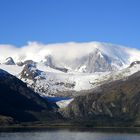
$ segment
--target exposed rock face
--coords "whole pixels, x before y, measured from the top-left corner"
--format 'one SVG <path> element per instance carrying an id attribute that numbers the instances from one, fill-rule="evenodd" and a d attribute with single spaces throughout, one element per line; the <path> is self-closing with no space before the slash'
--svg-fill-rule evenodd
<path id="1" fill-rule="evenodd" d="M 106 55 L 99 50 L 97 48 L 97 50 L 84 57 L 81 58 L 83 59 L 78 59 L 77 62 L 76 69 L 79 71 L 87 73 L 100 72 L 113 71 L 119 69 L 117 68 L 123 66 L 123 63 L 119 60 L 112 58 Z M 84 66 L 84 70 L 83 68 Z"/>
<path id="2" fill-rule="evenodd" d="M 23 62 L 23 65 L 30 65 L 35 66 L 36 64 L 37 63 L 32 60 L 27 60 Z"/>
<path id="3" fill-rule="evenodd" d="M 68 69 L 58 66 L 56 66 L 55 61 L 51 55 L 49 55 L 45 57 L 44 65 L 45 63 L 45 65 L 57 70 L 61 71 L 66 73 L 68 70 Z"/>
<path id="4" fill-rule="evenodd" d="M 139 121 L 140 119 L 140 72 L 137 72 L 125 80 L 121 80 L 115 81 L 111 83 L 105 84 L 93 91 L 89 91 L 89 93 L 87 94 L 76 97 L 69 105 L 67 108 L 61 111 L 64 117 L 75 121 L 79 121 L 88 122 L 89 124 L 105 126 L 104 125 L 132 125 L 140 125 Z"/>
<path id="5" fill-rule="evenodd" d="M 42 72 L 37 69 L 36 68 L 34 65 L 30 64 L 25 64 L 25 65 L 21 73 L 20 74 L 20 79 L 25 78 L 29 79 L 34 81 L 35 79 L 35 77 L 39 76 L 41 73 Z"/>
<path id="6" fill-rule="evenodd" d="M 10 57 L 6 58 L 6 59 L 4 64 L 9 65 L 15 65 L 15 63 L 13 59 L 11 58 L 13 57 Z"/>
<path id="7" fill-rule="evenodd" d="M 32 60 L 27 60 L 23 62 L 21 61 L 20 61 L 16 63 L 18 66 L 29 65 L 35 66 L 36 64 L 37 63 Z"/>
<path id="8" fill-rule="evenodd" d="M 20 61 L 21 62 L 17 62 L 16 65 L 21 66 L 25 65 L 24 64 L 24 63 Z"/>
<path id="9" fill-rule="evenodd" d="M 53 67 L 54 65 L 53 59 L 51 55 L 49 55 L 45 57 L 44 65 L 45 64 L 47 66 Z"/>
<path id="10" fill-rule="evenodd" d="M 75 85 L 74 83 L 62 82 L 58 80 L 52 80 L 54 79 L 49 80 L 46 78 L 50 76 L 45 72 L 41 71 L 38 69 L 37 69 L 35 65 L 30 64 L 26 64 L 23 68 L 23 69 L 19 75 L 18 74 L 18 78 L 25 82 L 26 84 L 27 82 L 28 87 L 29 87 L 33 90 L 38 93 L 42 96 L 51 96 L 49 95 L 54 96 L 56 92 L 57 93 L 61 93 L 57 95 L 60 96 L 64 96 L 64 94 L 60 91 L 64 89 L 64 88 L 68 89 L 72 89 Z"/>
<path id="11" fill-rule="evenodd" d="M 43 114 L 44 112 L 45 116 L 45 119 L 51 119 L 57 116 L 55 113 L 55 115 L 51 115 L 56 107 L 55 105 L 49 103 L 38 95 L 38 94 L 33 92 L 32 90 L 27 87 L 27 85 L 20 80 L 13 76 L 3 70 L 0 69 L 0 115 L 10 117 L 14 119 L 14 121 L 22 122 L 29 121 L 33 121 L 42 120 L 43 118 L 44 117 L 40 118 Z M 51 114 L 49 113 L 51 110 Z"/>
<path id="12" fill-rule="evenodd" d="M 135 61 L 131 63 L 129 67 L 131 68 L 132 67 L 138 64 L 140 64 L 140 61 Z"/>

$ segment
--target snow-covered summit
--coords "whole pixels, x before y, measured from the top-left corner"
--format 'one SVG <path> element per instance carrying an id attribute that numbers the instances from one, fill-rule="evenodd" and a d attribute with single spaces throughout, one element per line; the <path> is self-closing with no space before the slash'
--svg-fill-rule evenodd
<path id="1" fill-rule="evenodd" d="M 27 60 L 31 60 L 38 63 L 39 62 L 44 62 L 49 66 L 51 67 L 64 68 L 71 70 L 89 73 L 94 72 L 102 71 L 106 71 L 117 70 L 127 66 L 134 61 L 140 61 L 140 50 L 130 48 L 123 46 L 106 43 L 95 42 L 83 43 L 76 43 L 72 42 L 68 43 L 50 44 L 47 44 L 47 45 L 35 42 L 30 42 L 29 44 L 20 48 L 17 48 L 13 46 L 4 45 L 0 45 L 0 63 L 4 62 L 5 58 L 10 57 L 8 56 L 12 57 L 16 64 L 18 62 L 23 62 Z"/>

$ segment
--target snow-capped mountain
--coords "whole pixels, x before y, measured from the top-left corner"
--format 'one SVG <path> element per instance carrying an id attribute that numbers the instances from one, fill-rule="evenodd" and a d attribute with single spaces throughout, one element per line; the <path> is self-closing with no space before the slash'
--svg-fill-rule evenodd
<path id="1" fill-rule="evenodd" d="M 62 96 L 71 97 L 75 96 L 80 93 L 80 91 L 93 89 L 102 84 L 116 80 L 123 79 L 125 80 L 126 78 L 140 70 L 140 66 L 139 61 L 136 62 L 134 62 L 128 67 L 118 71 L 106 72 L 85 73 L 73 72 L 67 72 L 67 73 L 60 71 L 56 70 L 46 66 L 42 63 L 34 65 L 30 64 L 26 64 L 22 66 L 14 65 L 6 65 L 2 64 L 1 63 L 0 68 L 5 70 L 16 76 L 23 81 L 36 92 L 45 97 L 46 96 Z"/>
<path id="2" fill-rule="evenodd" d="M 92 89 L 106 82 L 110 82 L 115 80 L 124 79 L 124 80 L 129 76 L 134 73 L 140 70 L 140 63 L 139 65 L 140 57 L 140 51 L 135 49 L 129 48 L 122 46 L 115 45 L 104 43 L 94 42 L 89 43 L 70 43 L 58 44 L 46 45 L 35 43 L 31 43 L 27 46 L 20 48 L 9 47 L 5 47 L 5 53 L 2 48 L 4 47 L 0 46 L 1 52 L 0 50 L 0 62 L 1 60 L 0 68 L 7 71 L 12 74 L 16 76 L 23 81 L 36 92 L 43 96 L 69 96 L 67 97 L 78 95 L 79 91 Z"/>
<path id="3" fill-rule="evenodd" d="M 6 58 L 11 57 L 12 57 L 15 62 L 15 63 L 19 63 L 23 62 L 27 60 L 31 60 L 35 62 L 43 62 L 48 66 L 53 67 L 51 68 L 61 69 L 65 71 L 69 70 L 83 72 L 89 73 L 96 72 L 100 72 L 116 70 L 127 66 L 134 61 L 139 61 L 140 55 L 140 51 L 135 49 L 113 44 L 95 42 L 83 43 L 68 43 L 54 44 L 46 45 L 34 42 L 33 42 L 31 43 L 30 43 L 26 46 L 19 48 L 14 47 L 12 46 L 8 46 L 0 45 L 0 63 L 4 63 Z"/>
<path id="4" fill-rule="evenodd" d="M 105 54 L 98 49 L 96 49 L 96 50 L 81 58 L 76 60 L 76 64 L 75 69 L 80 72 L 90 73 L 97 72 L 101 72 L 112 71 L 117 70 L 126 64 L 122 62 L 122 60 L 114 58 Z"/>

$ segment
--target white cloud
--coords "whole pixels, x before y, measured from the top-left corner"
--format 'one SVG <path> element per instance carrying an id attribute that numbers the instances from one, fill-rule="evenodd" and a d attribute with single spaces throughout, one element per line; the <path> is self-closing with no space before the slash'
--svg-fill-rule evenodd
<path id="1" fill-rule="evenodd" d="M 8 45 L 0 45 L 0 60 L 1 62 L 5 60 L 6 59 L 4 58 L 11 57 L 16 61 L 22 60 L 22 61 L 31 59 L 35 61 L 40 61 L 45 58 L 46 55 L 51 54 L 59 61 L 71 60 L 85 55 L 93 51 L 97 48 L 99 49 L 108 55 L 118 58 L 118 59 L 122 57 L 122 59 L 128 59 L 128 57 L 134 58 L 135 54 L 137 54 L 135 58 L 135 60 L 140 59 L 140 51 L 136 50 L 130 51 L 133 49 L 129 48 L 126 49 L 126 48 L 122 46 L 115 45 L 104 43 L 95 42 L 83 43 L 76 43 L 72 42 L 66 43 L 48 44 L 44 44 L 36 42 L 30 42 L 25 46 L 20 47 L 22 48 L 17 48 L 16 46 Z"/>
<path id="2" fill-rule="evenodd" d="M 81 55 L 85 55 L 87 53 L 91 52 L 92 49 L 93 51 L 93 46 L 90 46 L 90 43 L 87 43 L 87 46 L 86 43 L 67 43 L 51 44 L 47 44 L 47 45 L 36 42 L 29 42 L 28 45 L 24 46 L 20 48 L 14 47 L 16 46 L 6 45 L 0 45 L 0 60 L 2 60 L 2 61 L 6 58 L 10 56 L 11 57 L 13 57 L 16 61 L 21 60 L 33 59 L 35 61 L 39 61 L 43 59 L 46 55 L 51 54 L 55 57 L 59 59 L 71 59 L 76 57 L 80 57 Z"/>

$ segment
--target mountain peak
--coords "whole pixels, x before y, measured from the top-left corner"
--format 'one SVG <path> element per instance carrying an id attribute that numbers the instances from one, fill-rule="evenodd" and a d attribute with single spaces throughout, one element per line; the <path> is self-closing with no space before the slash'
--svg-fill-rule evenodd
<path id="1" fill-rule="evenodd" d="M 9 65 L 15 65 L 15 63 L 12 57 L 8 57 L 8 59 L 7 57 L 4 63 L 4 64 Z"/>
<path id="2" fill-rule="evenodd" d="M 53 61 L 53 59 L 51 55 L 46 55 L 45 57 L 44 64 L 47 66 L 53 67 L 54 66 Z"/>
<path id="3" fill-rule="evenodd" d="M 140 64 L 140 61 L 135 61 L 131 63 L 129 67 L 132 67 L 138 64 Z"/>
<path id="4" fill-rule="evenodd" d="M 20 78 L 22 79 L 23 78 L 27 78 L 31 80 L 35 80 L 35 77 L 39 75 L 40 75 L 41 71 L 38 70 L 35 65 L 29 64 L 25 64 L 25 65 L 21 73 L 20 74 Z"/>
<path id="5" fill-rule="evenodd" d="M 96 42 L 76 43 L 68 43 L 48 44 L 41 44 L 36 42 L 34 45 L 34 43 L 29 44 L 25 47 L 17 48 L 16 47 L 11 49 L 10 47 L 7 49 L 1 50 L 0 55 L 0 60 L 2 63 L 4 59 L 9 55 L 13 58 L 14 58 L 15 62 L 18 62 L 19 60 L 23 62 L 27 60 L 31 60 L 37 62 L 45 62 L 47 66 L 53 67 L 54 65 L 58 67 L 64 67 L 62 68 L 68 67 L 73 70 L 73 65 L 75 66 L 77 65 L 77 61 L 75 60 L 79 59 L 83 60 L 86 55 L 87 57 L 90 53 L 94 52 L 99 58 L 106 56 L 115 60 L 114 65 L 114 66 L 117 65 L 118 68 L 122 66 L 119 66 L 118 63 L 116 64 L 116 60 L 123 64 L 123 65 L 127 67 L 131 63 L 134 61 L 139 61 L 140 55 L 140 51 L 136 49 L 132 48 L 129 48 L 124 46 L 107 43 Z M 79 64 L 77 68 L 76 66 L 76 70 L 79 66 Z M 10 64 L 14 64 L 15 63 L 10 63 Z M 13 60 L 11 59 L 9 60 L 11 61 Z M 8 62 L 9 65 L 9 61 Z"/>

